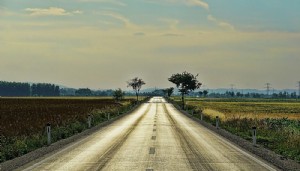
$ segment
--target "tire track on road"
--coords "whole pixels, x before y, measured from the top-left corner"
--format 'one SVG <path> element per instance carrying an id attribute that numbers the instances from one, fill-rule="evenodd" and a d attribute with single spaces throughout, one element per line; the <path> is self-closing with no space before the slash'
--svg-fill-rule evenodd
<path id="1" fill-rule="evenodd" d="M 201 154 L 201 152 L 196 149 L 196 145 L 190 137 L 185 131 L 181 129 L 177 122 L 173 119 L 166 107 L 165 102 L 163 105 L 164 112 L 166 113 L 167 117 L 170 122 L 173 129 L 174 134 L 180 142 L 182 148 L 189 162 L 189 163 L 193 170 L 215 170 L 208 164 L 201 164 L 208 160 Z"/>
<path id="2" fill-rule="evenodd" d="M 144 113 L 139 117 L 125 134 L 116 140 L 116 143 L 113 143 L 104 153 L 98 160 L 97 163 L 98 163 L 96 167 L 93 167 L 87 170 L 100 170 L 106 166 L 106 165 L 114 156 L 122 146 L 125 141 L 126 141 L 129 136 L 140 122 L 146 115 L 149 111 L 152 105 L 153 104 L 150 104 Z"/>

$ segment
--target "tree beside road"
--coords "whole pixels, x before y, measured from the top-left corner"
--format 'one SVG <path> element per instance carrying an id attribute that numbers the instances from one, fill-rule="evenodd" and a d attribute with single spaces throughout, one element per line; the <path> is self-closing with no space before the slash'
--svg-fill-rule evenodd
<path id="1" fill-rule="evenodd" d="M 167 79 L 171 82 L 175 84 L 181 94 L 182 104 L 182 109 L 185 109 L 185 105 L 184 96 L 189 94 L 190 92 L 200 88 L 202 84 L 197 80 L 198 74 L 196 75 L 194 75 L 190 73 L 185 71 L 186 72 L 174 74 L 169 78 Z"/>
<path id="2" fill-rule="evenodd" d="M 138 100 L 140 90 L 142 86 L 146 84 L 143 80 L 137 77 L 136 77 L 128 81 L 127 82 L 127 87 L 132 87 L 135 93 L 137 98 L 137 103 L 139 99 Z"/>

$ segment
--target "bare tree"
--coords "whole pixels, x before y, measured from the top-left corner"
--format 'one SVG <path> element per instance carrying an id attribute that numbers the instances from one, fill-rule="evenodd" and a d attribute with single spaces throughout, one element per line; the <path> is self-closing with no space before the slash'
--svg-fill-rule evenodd
<path id="1" fill-rule="evenodd" d="M 147 84 L 141 79 L 137 77 L 136 77 L 128 81 L 127 82 L 127 87 L 132 87 L 136 94 L 137 100 L 138 102 L 139 98 L 138 100 L 140 90 L 142 86 L 143 85 Z"/>

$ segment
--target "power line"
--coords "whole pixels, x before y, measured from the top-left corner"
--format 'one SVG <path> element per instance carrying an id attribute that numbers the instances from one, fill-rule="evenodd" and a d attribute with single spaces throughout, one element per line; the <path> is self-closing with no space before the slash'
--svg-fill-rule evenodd
<path id="1" fill-rule="evenodd" d="M 230 84 L 231 90 L 231 92 L 234 92 L 234 89 L 235 85 L 234 84 Z"/>
<path id="2" fill-rule="evenodd" d="M 272 88 L 270 83 L 266 83 L 265 85 L 267 86 L 265 87 L 267 92 L 268 97 L 269 95 L 270 89 Z"/>

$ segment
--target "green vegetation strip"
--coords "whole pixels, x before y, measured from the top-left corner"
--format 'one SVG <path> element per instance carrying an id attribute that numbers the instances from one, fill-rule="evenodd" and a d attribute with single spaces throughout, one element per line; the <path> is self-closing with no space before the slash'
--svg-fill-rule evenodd
<path id="1" fill-rule="evenodd" d="M 265 99 L 260 100 L 256 99 L 247 100 L 241 99 L 187 99 L 187 109 L 190 114 L 194 113 L 194 117 L 200 118 L 200 113 L 203 112 L 203 120 L 214 125 L 216 116 L 219 116 L 220 120 L 220 127 L 249 141 L 252 141 L 252 135 L 251 128 L 256 125 L 257 129 L 257 143 L 285 157 L 296 161 L 300 163 L 300 102 L 295 101 L 291 102 L 276 100 L 269 101 Z M 175 98 L 175 102 L 179 105 L 181 104 L 179 100 Z"/>
<path id="2" fill-rule="evenodd" d="M 0 163 L 23 155 L 34 150 L 47 145 L 47 139 L 45 125 L 49 122 L 51 123 L 52 131 L 51 130 L 52 143 L 62 140 L 88 129 L 87 118 L 89 114 L 92 116 L 92 126 L 95 126 L 108 120 L 108 116 L 109 114 L 111 119 L 123 114 L 132 109 L 135 103 L 132 99 L 128 100 L 124 100 L 117 102 L 111 99 L 69 99 L 65 98 L 61 99 L 25 99 L 0 99 L 0 110 Z"/>

